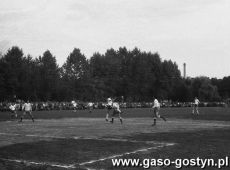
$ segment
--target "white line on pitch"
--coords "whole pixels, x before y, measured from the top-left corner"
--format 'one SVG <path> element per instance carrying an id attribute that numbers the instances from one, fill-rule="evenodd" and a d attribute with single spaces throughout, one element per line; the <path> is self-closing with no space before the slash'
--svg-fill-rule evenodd
<path id="1" fill-rule="evenodd" d="M 107 157 L 89 161 L 80 163 L 80 164 L 58 164 L 46 162 L 38 162 L 23 160 L 16 159 L 12 159 L 0 158 L 0 160 L 6 161 L 19 163 L 23 163 L 29 165 L 43 165 L 41 166 L 47 165 L 53 167 L 63 168 L 68 169 L 73 169 L 77 167 L 74 165 L 77 165 L 84 166 L 88 164 L 92 164 L 98 162 L 103 161 L 120 157 L 124 157 L 123 156 L 137 153 L 141 152 L 145 152 L 149 150 L 162 148 L 163 147 L 168 146 L 172 146 L 175 144 L 171 143 L 166 143 L 168 144 L 163 144 L 159 146 L 151 147 L 143 149 L 136 150 L 131 152 L 126 152 L 122 154 L 115 155 Z M 83 167 L 86 168 L 88 170 L 93 170 L 87 167 Z"/>
<path id="2" fill-rule="evenodd" d="M 151 147 L 143 149 L 136 150 L 131 152 L 126 152 L 122 154 L 114 155 L 108 157 L 102 158 L 95 160 L 93 160 L 85 162 L 80 163 L 79 165 L 85 165 L 94 163 L 107 160 L 116 158 L 126 156 L 124 155 L 136 154 L 134 153 L 145 152 L 149 150 L 156 149 L 157 149 L 167 146 L 172 146 L 176 144 L 173 143 L 166 143 L 159 146 Z"/>

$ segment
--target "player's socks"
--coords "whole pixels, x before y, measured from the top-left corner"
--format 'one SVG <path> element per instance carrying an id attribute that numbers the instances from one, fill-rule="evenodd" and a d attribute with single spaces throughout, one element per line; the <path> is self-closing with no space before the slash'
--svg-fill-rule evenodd
<path id="1" fill-rule="evenodd" d="M 154 123 L 151 125 L 154 126 L 156 125 L 156 119 L 154 119 Z"/>
<path id="2" fill-rule="evenodd" d="M 123 121 L 120 117 L 120 121 L 122 125 L 123 123 Z"/>
<path id="3" fill-rule="evenodd" d="M 110 122 L 111 123 L 113 123 L 114 119 L 113 117 Z"/>

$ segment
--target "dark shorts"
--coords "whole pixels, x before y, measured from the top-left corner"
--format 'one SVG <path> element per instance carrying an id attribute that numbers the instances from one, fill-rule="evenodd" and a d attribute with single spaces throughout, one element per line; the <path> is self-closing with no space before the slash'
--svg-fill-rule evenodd
<path id="1" fill-rule="evenodd" d="M 27 114 L 32 114 L 32 111 L 24 111 L 24 115 Z"/>
<path id="2" fill-rule="evenodd" d="M 108 105 L 107 108 L 109 110 L 113 109 L 112 108 L 112 106 Z"/>
<path id="3" fill-rule="evenodd" d="M 153 117 L 155 118 L 159 117 L 159 113 L 160 107 L 155 107 L 154 109 L 154 113 Z"/>

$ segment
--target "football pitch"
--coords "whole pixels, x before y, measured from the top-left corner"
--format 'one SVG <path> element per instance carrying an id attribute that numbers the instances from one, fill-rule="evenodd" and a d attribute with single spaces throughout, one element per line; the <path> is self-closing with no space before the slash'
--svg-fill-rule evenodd
<path id="1" fill-rule="evenodd" d="M 34 124 L 30 119 L 24 119 L 22 123 L 10 119 L 9 113 L 0 112 L 0 170 L 52 170 L 77 169 L 81 170 L 118 169 L 145 169 L 141 166 L 137 167 L 113 167 L 111 159 L 127 158 L 138 159 L 167 159 L 174 160 L 180 158 L 188 159 L 197 158 L 205 158 L 220 159 L 230 155 L 230 108 L 200 108 L 200 116 L 191 116 L 191 108 L 162 108 L 160 113 L 166 117 L 168 121 L 157 120 L 157 126 L 151 127 L 153 122 L 152 117 L 153 113 L 146 109 L 124 109 L 124 122 L 121 126 L 119 119 L 115 119 L 113 124 L 105 121 L 106 110 L 93 110 L 92 114 L 85 110 L 80 110 L 76 112 L 70 111 L 45 111 L 33 112 L 35 120 Z M 168 169 L 175 169 L 177 167 L 173 166 L 152 167 L 148 168 L 157 170 Z M 182 167 L 182 169 L 200 169 L 202 168 L 192 167 Z M 217 167 L 208 167 L 205 169 L 217 169 Z M 229 169 L 229 167 L 224 167 L 221 169 Z"/>

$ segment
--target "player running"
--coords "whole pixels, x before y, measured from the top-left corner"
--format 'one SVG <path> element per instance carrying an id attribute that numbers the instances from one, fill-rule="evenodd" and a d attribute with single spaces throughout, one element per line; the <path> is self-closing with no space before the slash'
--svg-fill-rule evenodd
<path id="1" fill-rule="evenodd" d="M 22 114 L 19 122 L 22 122 L 22 120 L 24 117 L 24 115 L 29 114 L 29 115 L 34 123 L 34 118 L 32 114 L 32 105 L 29 101 L 29 100 L 25 103 L 24 104 L 22 107 L 22 110 L 24 110 L 23 114 Z"/>
<path id="2" fill-rule="evenodd" d="M 195 96 L 193 107 L 192 114 L 195 115 L 195 111 L 196 111 L 196 115 L 199 115 L 199 112 L 198 107 L 200 102 L 198 98 L 196 97 Z"/>
<path id="3" fill-rule="evenodd" d="M 156 124 L 156 119 L 159 118 L 164 119 L 162 120 L 166 121 L 166 118 L 160 115 L 159 112 L 160 108 L 160 104 L 156 98 L 154 98 L 154 104 L 152 108 L 150 109 L 152 109 L 154 113 L 154 118 L 153 116 L 154 122 L 152 125 L 153 126 L 157 125 Z"/>
<path id="4" fill-rule="evenodd" d="M 114 122 L 114 118 L 116 114 L 117 115 L 118 114 L 121 124 L 123 123 L 123 118 L 122 120 L 121 113 L 123 112 L 121 112 L 119 104 L 116 102 L 112 102 L 114 101 L 110 98 L 107 99 L 107 103 L 106 107 L 107 105 L 107 111 L 106 120 L 107 122 L 109 118 L 109 114 L 110 110 L 114 109 L 113 110 L 113 111 L 110 122 L 112 123 Z"/>
<path id="5" fill-rule="evenodd" d="M 123 124 L 123 121 L 121 115 L 122 112 L 121 112 L 119 104 L 116 102 L 114 102 L 112 106 L 113 110 L 112 117 L 110 122 L 113 123 L 114 119 L 114 116 L 118 114 L 121 124 Z"/>

